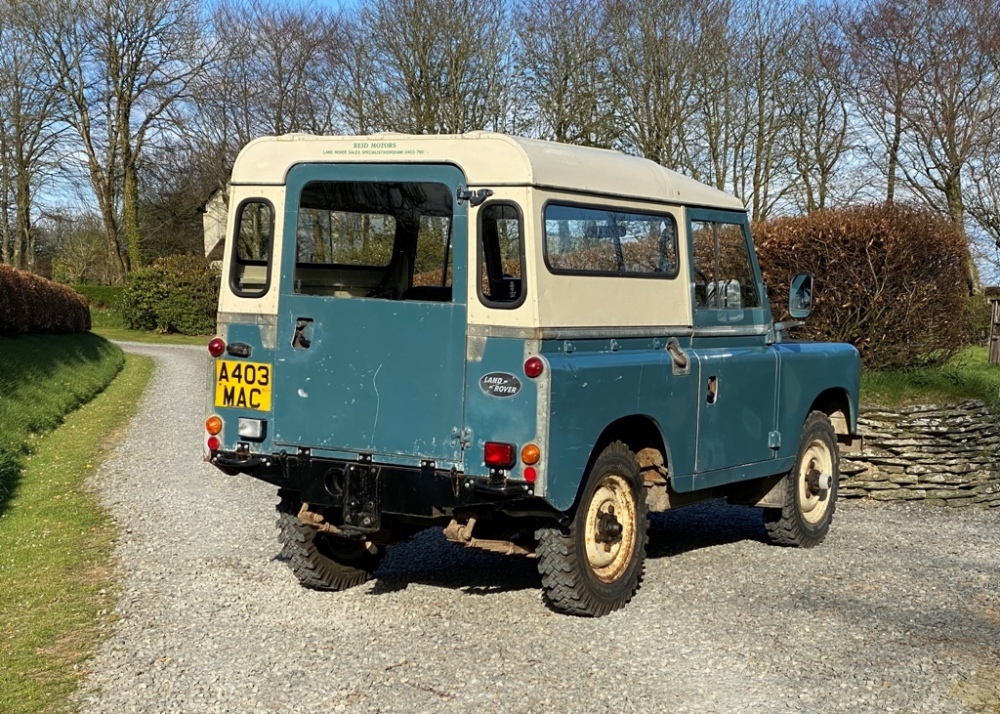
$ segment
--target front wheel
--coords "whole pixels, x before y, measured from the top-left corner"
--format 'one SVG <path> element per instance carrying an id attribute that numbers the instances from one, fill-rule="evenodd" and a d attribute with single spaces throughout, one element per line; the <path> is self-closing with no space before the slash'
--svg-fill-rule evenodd
<path id="1" fill-rule="evenodd" d="M 636 457 L 623 442 L 614 442 L 604 449 L 591 467 L 573 519 L 567 528 L 545 528 L 537 531 L 538 546 L 536 553 L 546 599 L 554 609 L 570 614 L 585 616 L 602 616 L 627 604 L 638 589 L 643 573 L 648 522 L 645 495 Z"/>
<path id="2" fill-rule="evenodd" d="M 829 530 L 836 506 L 839 477 L 839 453 L 836 441 L 836 434 L 827 415 L 815 410 L 809 414 L 803 426 L 795 465 L 784 478 L 784 505 L 780 508 L 764 508 L 765 527 L 770 541 L 780 545 L 814 547 L 824 540 Z"/>

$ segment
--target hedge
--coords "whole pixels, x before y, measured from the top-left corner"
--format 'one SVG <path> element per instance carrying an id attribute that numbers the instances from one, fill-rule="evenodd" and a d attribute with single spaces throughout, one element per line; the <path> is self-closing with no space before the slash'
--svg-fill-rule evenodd
<path id="1" fill-rule="evenodd" d="M 0 334 L 87 332 L 91 326 L 89 310 L 86 299 L 72 289 L 25 271 L 18 270 L 6 265 L 0 265 Z"/>
<path id="2" fill-rule="evenodd" d="M 792 334 L 797 337 L 850 342 L 859 349 L 866 368 L 895 369 L 942 363 L 968 342 L 970 334 L 969 318 L 980 319 L 977 310 L 970 309 L 967 287 L 968 250 L 963 236 L 950 221 L 931 211 L 898 204 L 893 206 L 877 205 L 822 211 L 799 217 L 778 219 L 757 224 L 754 230 L 759 260 L 776 314 L 785 308 L 789 281 L 797 271 L 813 272 L 816 283 L 813 315 Z"/>
<path id="3" fill-rule="evenodd" d="M 120 301 L 124 293 L 125 288 L 120 286 L 88 285 L 73 285 L 73 289 L 85 297 L 88 301 L 91 307 L 103 309 L 111 309 L 116 307 Z"/>

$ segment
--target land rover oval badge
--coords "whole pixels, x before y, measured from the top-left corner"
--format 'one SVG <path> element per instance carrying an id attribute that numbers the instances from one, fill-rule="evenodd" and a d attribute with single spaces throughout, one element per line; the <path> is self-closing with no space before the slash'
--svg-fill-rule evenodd
<path id="1" fill-rule="evenodd" d="M 510 397 L 515 395 L 521 390 L 521 384 L 518 378 L 514 375 L 502 372 L 494 372 L 484 375 L 480 380 L 480 387 L 486 394 L 496 397 Z"/>

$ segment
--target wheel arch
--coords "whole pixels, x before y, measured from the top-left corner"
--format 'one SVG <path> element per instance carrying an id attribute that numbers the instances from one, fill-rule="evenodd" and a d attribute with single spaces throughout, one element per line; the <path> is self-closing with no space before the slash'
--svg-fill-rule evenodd
<path id="1" fill-rule="evenodd" d="M 585 476 L 591 469 L 597 458 L 608 445 L 616 441 L 622 441 L 636 456 L 639 461 L 640 471 L 644 471 L 648 474 L 659 471 L 658 466 L 665 470 L 669 468 L 670 460 L 669 449 L 659 424 L 652 416 L 644 414 L 634 414 L 618 418 L 607 425 L 601 433 L 591 450 L 584 470 L 580 475 L 580 479 L 572 505 L 569 512 L 573 512 L 578 505 L 586 482 Z"/>
<path id="2" fill-rule="evenodd" d="M 852 435 L 851 425 L 855 422 L 856 416 L 851 413 L 851 403 L 846 389 L 839 387 L 833 387 L 823 391 L 814 399 L 807 413 L 819 411 L 827 415 L 839 440 L 849 440 Z"/>

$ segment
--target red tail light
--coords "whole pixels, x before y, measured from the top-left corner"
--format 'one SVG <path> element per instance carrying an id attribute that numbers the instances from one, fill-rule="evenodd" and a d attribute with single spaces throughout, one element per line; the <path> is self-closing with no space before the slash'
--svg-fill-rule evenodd
<path id="1" fill-rule="evenodd" d="M 226 346 L 225 342 L 221 338 L 217 337 L 211 340 L 208 345 L 208 352 L 214 357 L 219 357 L 224 353 Z"/>
<path id="2" fill-rule="evenodd" d="M 543 372 L 544 364 L 540 358 L 536 356 L 527 359 L 525 362 L 523 367 L 525 375 L 531 378 L 537 378 Z"/>
<path id="3" fill-rule="evenodd" d="M 496 442 L 486 442 L 484 446 L 484 462 L 488 467 L 500 469 L 507 469 L 512 467 L 516 461 L 516 446 L 512 444 Z"/>

